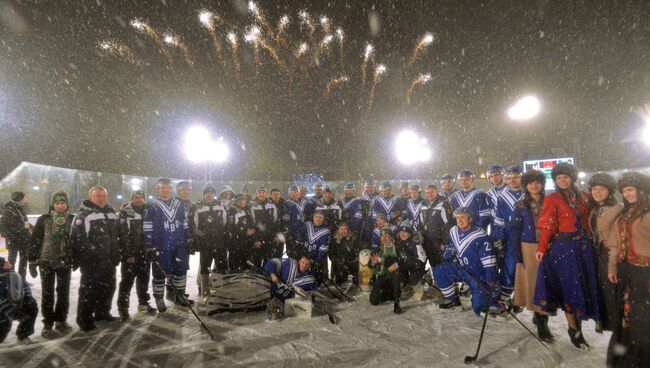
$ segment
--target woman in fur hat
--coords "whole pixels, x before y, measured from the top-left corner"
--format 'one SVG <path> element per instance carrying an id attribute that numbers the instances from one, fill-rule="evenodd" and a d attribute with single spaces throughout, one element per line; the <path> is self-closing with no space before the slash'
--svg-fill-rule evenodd
<path id="1" fill-rule="evenodd" d="M 574 165 L 559 162 L 552 170 L 551 175 L 557 187 L 557 191 L 545 197 L 543 206 L 537 225 L 540 233 L 536 259 L 541 262 L 538 272 L 533 303 L 542 307 L 542 311 L 554 315 L 559 307 L 564 311 L 569 328 L 568 332 L 571 342 L 576 348 L 583 349 L 589 348 L 581 330 L 581 321 L 589 319 L 600 320 L 597 280 L 592 243 L 589 232 L 589 218 L 588 195 L 578 189 L 575 183 L 578 177 L 578 172 Z"/>
<path id="2" fill-rule="evenodd" d="M 595 254 L 597 259 L 596 264 L 598 272 L 598 284 L 600 304 L 601 322 L 596 327 L 596 331 L 600 333 L 604 330 L 611 331 L 612 327 L 615 297 L 615 287 L 608 279 L 608 268 L 614 269 L 617 257 L 616 252 L 610 250 L 616 248 L 617 234 L 615 227 L 615 221 L 623 206 L 614 197 L 617 188 L 616 178 L 606 173 L 600 172 L 593 175 L 588 182 L 588 188 L 590 196 L 589 201 L 591 210 L 589 223 L 591 232 L 593 236 Z M 613 266 L 607 266 L 612 262 Z"/>
<path id="3" fill-rule="evenodd" d="M 636 172 L 629 172 L 623 174 L 618 183 L 618 189 L 622 193 L 624 206 L 617 219 L 618 241 L 615 249 L 618 259 L 608 276 L 611 282 L 618 285 L 616 318 L 607 356 L 607 367 L 646 367 L 650 366 L 650 298 L 650 177 Z"/>
<path id="4" fill-rule="evenodd" d="M 522 175 L 521 179 L 524 190 L 524 198 L 516 202 L 514 210 L 508 225 L 513 236 L 513 245 L 518 248 L 520 258 L 516 266 L 515 283 L 514 305 L 524 307 L 534 312 L 533 322 L 537 327 L 538 337 L 545 342 L 553 342 L 553 336 L 548 326 L 548 314 L 544 312 L 540 306 L 533 304 L 533 300 L 539 265 L 535 258 L 538 245 L 539 233 L 536 226 L 542 207 L 545 193 L 544 189 L 546 180 L 545 174 L 536 170 L 530 170 Z"/>
<path id="5" fill-rule="evenodd" d="M 71 269 L 73 268 L 72 251 L 70 244 L 70 229 L 74 216 L 69 213 L 69 197 L 65 191 L 58 191 L 52 194 L 50 202 L 50 212 L 39 217 L 33 230 L 31 249 L 29 255 L 29 267 L 32 278 L 37 276 L 37 265 L 40 270 L 42 291 L 41 312 L 43 316 L 43 329 L 41 334 L 45 338 L 55 337 L 53 326 L 59 334 L 66 334 L 72 329 L 67 322 L 71 274 Z M 56 305 L 55 302 L 55 290 L 56 292 Z"/>

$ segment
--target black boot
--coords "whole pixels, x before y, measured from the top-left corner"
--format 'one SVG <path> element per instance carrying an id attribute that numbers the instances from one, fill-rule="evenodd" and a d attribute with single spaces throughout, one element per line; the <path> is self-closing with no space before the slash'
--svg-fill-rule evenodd
<path id="1" fill-rule="evenodd" d="M 537 328 L 538 336 L 541 340 L 547 343 L 552 343 L 554 339 L 552 334 L 548 326 L 548 316 L 536 312 L 534 313 L 533 322 Z"/>
<path id="2" fill-rule="evenodd" d="M 583 334 L 581 330 L 581 324 L 577 321 L 576 320 L 577 328 L 575 330 L 571 328 L 568 329 L 568 333 L 571 341 L 574 346 L 575 347 L 579 349 L 586 350 L 589 348 L 589 344 L 585 341 Z"/>
<path id="3" fill-rule="evenodd" d="M 439 308 L 444 309 L 450 309 L 452 308 L 461 306 L 461 303 L 459 298 L 457 298 L 453 300 L 448 300 L 444 302 L 439 304 Z"/>
<path id="4" fill-rule="evenodd" d="M 396 314 L 400 314 L 402 311 L 402 309 L 400 305 L 400 300 L 399 298 L 394 301 L 394 313 Z"/>

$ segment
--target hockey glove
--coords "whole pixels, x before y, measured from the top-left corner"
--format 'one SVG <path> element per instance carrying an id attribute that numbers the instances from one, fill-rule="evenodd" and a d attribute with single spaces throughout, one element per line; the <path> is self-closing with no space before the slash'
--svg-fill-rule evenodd
<path id="1" fill-rule="evenodd" d="M 445 249 L 443 255 L 443 259 L 448 262 L 452 262 L 454 259 L 456 252 L 454 248 L 453 248 L 450 247 Z"/>
<path id="2" fill-rule="evenodd" d="M 147 249 L 145 255 L 147 261 L 152 262 L 158 262 L 159 260 L 160 252 L 156 249 Z"/>
<path id="3" fill-rule="evenodd" d="M 498 257 L 502 258 L 504 254 L 504 248 L 502 240 L 498 239 L 493 241 L 493 248 L 495 253 Z"/>

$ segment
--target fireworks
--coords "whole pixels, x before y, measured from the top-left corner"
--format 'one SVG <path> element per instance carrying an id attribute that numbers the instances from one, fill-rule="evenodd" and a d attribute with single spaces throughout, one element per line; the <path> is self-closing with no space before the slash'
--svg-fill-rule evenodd
<path id="1" fill-rule="evenodd" d="M 309 31 L 309 37 L 310 41 L 313 41 L 316 28 L 312 20 L 310 15 L 306 11 L 302 10 L 304 11 L 299 12 L 299 17 L 302 21 L 300 23 L 301 27 L 307 27 Z"/>
<path id="2" fill-rule="evenodd" d="M 372 108 L 374 101 L 375 94 L 375 90 L 377 85 L 381 80 L 381 77 L 387 73 L 387 67 L 383 64 L 379 64 L 375 69 L 373 81 L 370 92 L 368 100 L 368 107 L 367 111 L 369 112 Z"/>
<path id="3" fill-rule="evenodd" d="M 207 10 L 202 10 L 199 14 L 199 20 L 201 24 L 202 24 L 209 29 L 212 29 L 214 26 L 213 17 L 213 13 Z"/>
<path id="4" fill-rule="evenodd" d="M 333 39 L 333 35 L 326 35 L 323 39 L 319 44 L 318 48 L 316 48 L 314 52 L 314 56 L 312 65 L 314 64 L 318 64 L 320 55 L 323 49 L 326 49 Z"/>
<path id="5" fill-rule="evenodd" d="M 167 59 L 169 64 L 173 64 L 173 59 L 171 55 L 165 46 L 159 34 L 146 22 L 139 19 L 135 19 L 130 22 L 131 26 L 137 30 L 145 33 L 151 37 L 158 46 L 161 52 Z"/>
<path id="6" fill-rule="evenodd" d="M 330 26 L 331 24 L 329 18 L 326 16 L 321 16 L 320 18 L 320 22 L 322 29 L 323 27 L 323 32 L 327 34 L 330 33 Z"/>
<path id="7" fill-rule="evenodd" d="M 411 96 L 414 90 L 417 85 L 424 84 L 428 83 L 431 79 L 431 75 L 427 73 L 428 74 L 419 74 L 419 76 L 412 81 L 409 89 L 406 96 L 407 103 L 410 104 L 411 102 Z"/>
<path id="8" fill-rule="evenodd" d="M 339 57 L 340 65 L 341 69 L 344 69 L 344 34 L 343 29 L 339 27 L 336 31 L 336 34 L 339 41 Z"/>
<path id="9" fill-rule="evenodd" d="M 361 67 L 361 73 L 362 85 L 365 85 L 366 77 L 366 73 L 367 65 L 369 61 L 372 57 L 374 53 L 374 47 L 370 44 L 368 43 L 365 48 L 363 61 Z"/>
<path id="10" fill-rule="evenodd" d="M 116 54 L 127 59 L 130 63 L 137 65 L 141 65 L 144 63 L 139 59 L 135 55 L 129 47 L 123 44 L 113 41 L 107 40 L 99 43 L 99 48 L 107 52 L 111 53 Z"/>
<path id="11" fill-rule="evenodd" d="M 288 15 L 284 15 L 279 19 L 277 30 L 278 34 L 285 32 L 288 25 L 290 21 L 290 19 Z"/>
<path id="12" fill-rule="evenodd" d="M 187 45 L 182 42 L 178 36 L 168 34 L 163 36 L 164 42 L 169 45 L 177 47 L 180 49 L 182 54 L 185 61 L 192 68 L 194 64 L 189 53 Z"/>
<path id="13" fill-rule="evenodd" d="M 227 40 L 229 41 L 231 48 L 231 54 L 233 65 L 234 66 L 237 79 L 239 79 L 240 71 L 240 65 L 238 55 L 238 41 L 236 33 L 232 31 L 230 31 L 227 35 Z"/>
<path id="14" fill-rule="evenodd" d="M 298 59 L 308 51 L 309 47 L 310 46 L 306 43 L 305 42 L 301 43 L 294 54 L 294 58 L 297 59 Z"/>
<path id="15" fill-rule="evenodd" d="M 342 83 L 349 82 L 349 77 L 346 75 L 341 75 L 339 76 L 333 76 L 328 83 L 325 88 L 325 95 L 329 95 L 331 91 L 332 88 L 337 85 Z"/>
<path id="16" fill-rule="evenodd" d="M 207 10 L 203 10 L 199 12 L 199 20 L 202 25 L 209 31 L 213 45 L 215 49 L 216 54 L 221 63 L 225 66 L 225 63 L 223 59 L 223 54 L 221 42 L 218 37 L 215 29 L 214 22 L 215 19 L 219 19 L 213 13 Z"/>
<path id="17" fill-rule="evenodd" d="M 425 47 L 433 43 L 434 39 L 434 35 L 431 33 L 425 33 L 425 34 L 420 40 L 416 46 L 408 63 L 407 66 L 411 66 L 422 51 Z"/>

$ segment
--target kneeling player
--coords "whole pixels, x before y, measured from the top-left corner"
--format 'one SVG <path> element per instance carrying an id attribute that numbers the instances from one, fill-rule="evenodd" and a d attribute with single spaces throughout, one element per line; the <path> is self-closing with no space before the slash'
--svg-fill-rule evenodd
<path id="1" fill-rule="evenodd" d="M 443 309 L 448 309 L 461 305 L 458 295 L 454 287 L 455 282 L 464 282 L 470 286 L 472 294 L 472 307 L 476 314 L 486 310 L 501 310 L 500 306 L 495 302 L 494 291 L 498 292 L 494 284 L 497 276 L 496 259 L 490 240 L 484 230 L 472 224 L 472 210 L 466 207 L 460 207 L 453 211 L 457 224 L 451 228 L 446 248 L 443 256 L 445 262 L 437 266 L 433 271 L 433 275 L 447 301 L 438 306 Z"/>
<path id="2" fill-rule="evenodd" d="M 284 300 L 295 297 L 295 293 L 294 288 L 298 287 L 305 291 L 311 291 L 317 289 L 316 280 L 310 271 L 311 261 L 305 254 L 299 260 L 274 258 L 267 261 L 264 265 L 264 270 L 269 273 L 272 281 L 271 293 L 272 297 Z"/>

